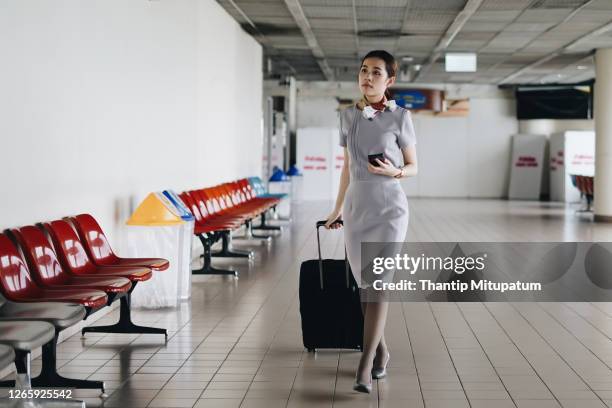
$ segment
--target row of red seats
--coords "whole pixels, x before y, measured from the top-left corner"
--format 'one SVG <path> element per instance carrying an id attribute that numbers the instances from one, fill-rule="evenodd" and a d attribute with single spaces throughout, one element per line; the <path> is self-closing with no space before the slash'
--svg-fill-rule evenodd
<path id="1" fill-rule="evenodd" d="M 594 187 L 594 177 L 586 176 L 582 176 L 576 175 L 576 185 L 580 192 L 588 196 L 593 196 L 594 190 L 593 185 Z"/>
<path id="2" fill-rule="evenodd" d="M 0 234 L 0 293 L 9 300 L 16 302 L 57 302 L 77 304 L 86 307 L 85 319 L 92 313 L 120 298 L 120 319 L 115 325 L 86 327 L 82 328 L 82 336 L 87 332 L 114 333 L 150 333 L 163 334 L 167 341 L 167 330 L 136 325 L 131 321 L 130 297 L 138 282 L 150 280 L 153 271 L 163 271 L 169 267 L 168 260 L 155 258 L 121 258 L 115 255 L 102 229 L 91 215 L 83 214 L 75 217 L 7 230 Z M 43 368 L 40 375 L 32 381 L 36 386 L 49 387 L 103 388 L 103 382 L 97 381 L 67 379 L 57 374 L 56 359 L 57 336 L 50 349 L 43 349 Z"/>
<path id="3" fill-rule="evenodd" d="M 195 226 L 194 233 L 200 240 L 204 248 L 204 263 L 201 269 L 191 271 L 195 274 L 224 274 L 237 275 L 236 271 L 216 268 L 211 265 L 211 256 L 243 258 L 252 258 L 252 252 L 237 251 L 231 248 L 231 232 L 245 226 L 247 238 L 256 238 L 269 239 L 268 235 L 259 235 L 252 232 L 253 229 L 272 230 L 280 230 L 279 226 L 271 226 L 266 223 L 266 213 L 270 210 L 274 210 L 280 201 L 279 197 L 266 197 L 258 196 L 247 179 L 243 179 L 232 182 L 224 183 L 217 186 L 183 192 L 179 196 L 189 208 L 195 219 Z M 219 252 L 211 253 L 211 246 L 220 239 L 222 240 L 222 248 Z M 258 225 L 253 225 L 253 221 L 259 216 L 261 220 Z"/>
<path id="4" fill-rule="evenodd" d="M 574 179 L 574 184 L 578 189 L 580 191 L 581 195 L 585 197 L 587 205 L 585 212 L 590 212 L 594 196 L 594 177 L 590 176 L 572 175 L 574 176 L 570 176 Z"/>

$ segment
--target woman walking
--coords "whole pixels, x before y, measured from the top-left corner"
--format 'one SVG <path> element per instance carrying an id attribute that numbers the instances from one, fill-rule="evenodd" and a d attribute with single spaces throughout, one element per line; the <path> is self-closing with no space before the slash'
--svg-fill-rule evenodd
<path id="1" fill-rule="evenodd" d="M 388 89 L 396 80 L 397 64 L 393 56 L 386 51 L 378 50 L 370 52 L 363 58 L 358 78 L 359 87 L 363 96 L 359 103 L 342 111 L 340 115 L 340 145 L 344 147 L 344 166 L 341 173 L 340 186 L 334 210 L 327 218 L 326 228 L 336 229 L 341 226 L 334 221 L 344 219 L 345 238 L 348 260 L 356 281 L 361 289 L 368 286 L 361 278 L 361 242 L 403 242 L 408 228 L 408 202 L 398 179 L 417 175 L 416 139 L 410 112 L 396 105 L 389 97 Z M 362 296 L 362 309 L 364 316 L 363 352 L 357 369 L 353 390 L 370 393 L 372 386 L 372 378 L 383 378 L 386 374 L 386 369 L 390 356 L 384 335 L 388 306 L 387 301 L 365 302 Z"/>

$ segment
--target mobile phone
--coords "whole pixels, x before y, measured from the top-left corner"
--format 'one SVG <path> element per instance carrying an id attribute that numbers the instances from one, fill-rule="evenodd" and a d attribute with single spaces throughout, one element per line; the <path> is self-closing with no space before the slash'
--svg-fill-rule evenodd
<path id="1" fill-rule="evenodd" d="M 378 159 L 383 162 L 384 162 L 384 155 L 383 153 L 379 153 L 377 154 L 372 154 L 368 155 L 368 159 L 369 163 L 376 167 L 379 167 L 379 165 L 376 161 L 376 159 Z"/>

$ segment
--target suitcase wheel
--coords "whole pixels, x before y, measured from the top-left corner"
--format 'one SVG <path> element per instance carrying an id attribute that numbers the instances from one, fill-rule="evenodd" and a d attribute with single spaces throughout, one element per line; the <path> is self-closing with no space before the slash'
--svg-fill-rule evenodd
<path id="1" fill-rule="evenodd" d="M 315 348 L 309 348 L 306 350 L 310 353 L 312 353 L 316 352 L 316 349 Z"/>

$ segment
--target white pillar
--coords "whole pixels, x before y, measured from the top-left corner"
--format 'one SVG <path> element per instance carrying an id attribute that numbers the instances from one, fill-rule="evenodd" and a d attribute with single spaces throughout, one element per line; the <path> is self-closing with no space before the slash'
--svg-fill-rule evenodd
<path id="1" fill-rule="evenodd" d="M 594 93 L 594 113 L 596 138 L 595 153 L 594 207 L 595 213 L 595 221 L 605 221 L 612 222 L 612 49 L 598 49 L 595 56 L 596 68 L 596 77 Z"/>

